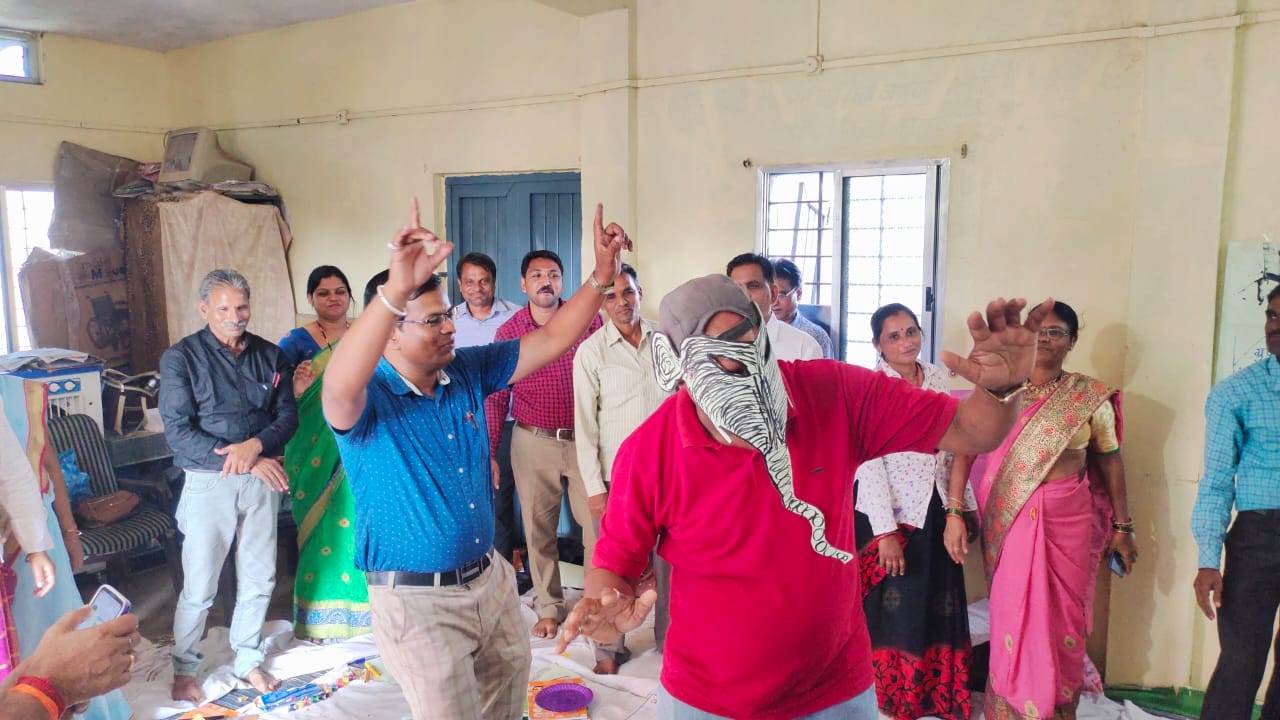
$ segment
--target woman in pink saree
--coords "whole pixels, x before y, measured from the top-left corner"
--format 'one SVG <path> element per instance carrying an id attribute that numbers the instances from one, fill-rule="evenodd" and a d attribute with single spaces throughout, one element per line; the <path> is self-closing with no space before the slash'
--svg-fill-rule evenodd
<path id="1" fill-rule="evenodd" d="M 981 514 L 984 563 L 990 586 L 991 656 L 985 711 L 988 720 L 1035 718 L 1074 719 L 1084 671 L 1086 638 L 1090 632 L 1096 572 L 1102 557 L 1114 555 L 1126 574 L 1138 557 L 1132 522 L 1128 514 L 1123 465 L 1119 451 L 1122 429 L 1119 392 L 1084 374 L 1063 372 L 1063 363 L 1078 339 L 1079 321 L 1073 308 L 1058 301 L 1041 326 L 1035 367 L 1023 398 L 1023 411 L 1003 444 L 976 464 L 972 479 Z M 967 549 L 963 522 L 950 516 L 943 540 L 952 558 L 961 563 Z M 957 457 L 951 484 L 963 484 L 971 458 Z"/>

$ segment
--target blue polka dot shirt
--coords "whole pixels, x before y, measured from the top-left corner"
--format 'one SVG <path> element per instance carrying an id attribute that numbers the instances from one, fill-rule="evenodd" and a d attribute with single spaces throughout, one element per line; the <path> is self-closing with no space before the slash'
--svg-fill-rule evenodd
<path id="1" fill-rule="evenodd" d="M 519 340 L 456 350 L 455 359 L 444 370 L 433 397 L 420 394 L 383 358 L 368 385 L 366 403 L 361 417 L 349 431 L 336 433 L 339 449 L 355 500 L 356 566 L 364 571 L 443 572 L 453 570 L 486 554 L 492 545 L 494 530 L 489 449 L 484 412 L 484 397 L 507 387 L 519 356 Z"/>

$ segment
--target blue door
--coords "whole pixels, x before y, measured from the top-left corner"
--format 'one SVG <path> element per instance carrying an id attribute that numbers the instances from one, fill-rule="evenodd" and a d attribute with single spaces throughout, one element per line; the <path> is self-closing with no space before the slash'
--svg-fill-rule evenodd
<path id="1" fill-rule="evenodd" d="M 520 289 L 520 262 L 528 251 L 546 248 L 557 253 L 564 264 L 566 299 L 579 286 L 582 221 L 581 186 L 579 173 L 542 173 L 538 174 L 446 178 L 446 239 L 455 243 L 450 270 L 452 274 L 458 258 L 470 252 L 483 252 L 493 258 L 498 267 L 497 296 L 517 304 L 527 301 Z M 461 301 L 455 282 L 449 282 L 450 297 L 454 303 Z"/>
<path id="2" fill-rule="evenodd" d="M 470 252 L 483 252 L 494 259 L 498 272 L 496 283 L 497 296 L 520 306 L 528 301 L 520 288 L 520 263 L 526 253 L 536 249 L 547 249 L 557 253 L 564 265 L 564 298 L 568 298 L 580 286 L 581 270 L 580 249 L 582 225 L 581 184 L 579 173 L 542 173 L 521 175 L 475 176 L 446 178 L 446 239 L 454 243 L 449 271 L 452 276 L 459 258 Z M 581 538 L 581 529 L 572 518 L 566 494 L 563 498 L 558 535 Z M 453 278 L 448 283 L 451 300 L 454 304 L 463 302 Z"/>

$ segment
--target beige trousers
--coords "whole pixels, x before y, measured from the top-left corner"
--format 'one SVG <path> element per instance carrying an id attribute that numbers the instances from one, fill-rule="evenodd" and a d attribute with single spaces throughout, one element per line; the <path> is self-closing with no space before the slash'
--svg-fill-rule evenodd
<path id="1" fill-rule="evenodd" d="M 375 640 L 381 656 L 408 700 L 414 719 L 507 720 L 521 717 L 531 663 L 530 636 L 522 618 L 512 566 L 494 553 L 492 565 L 470 584 L 439 587 L 369 585 L 369 596 Z"/>
<path id="2" fill-rule="evenodd" d="M 565 490 L 561 478 L 566 478 L 571 510 L 574 518 L 582 526 L 585 558 L 590 558 L 596 542 L 596 531 L 589 511 L 586 493 L 578 468 L 574 443 L 539 436 L 517 425 L 513 431 L 511 447 L 511 463 L 521 507 L 528 552 L 528 563 L 535 592 L 535 609 L 539 617 L 562 621 L 565 615 L 564 598 L 559 574 L 557 536 L 562 494 Z"/>

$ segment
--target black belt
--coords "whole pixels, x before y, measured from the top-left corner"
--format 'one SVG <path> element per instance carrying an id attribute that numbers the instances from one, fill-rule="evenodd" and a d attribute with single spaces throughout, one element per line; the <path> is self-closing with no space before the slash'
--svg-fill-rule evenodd
<path id="1" fill-rule="evenodd" d="M 1255 510 L 1240 511 L 1239 515 L 1251 514 L 1256 517 L 1264 518 L 1270 520 L 1280 520 L 1280 509 L 1259 509 Z"/>
<path id="2" fill-rule="evenodd" d="M 437 573 L 395 572 L 365 572 L 367 585 L 410 586 L 448 586 L 464 584 L 474 581 L 491 565 L 491 558 L 487 554 L 479 559 L 466 564 L 455 570 Z"/>
<path id="3" fill-rule="evenodd" d="M 566 441 L 570 442 L 574 441 L 574 428 L 563 428 L 547 429 L 534 426 L 520 421 L 515 422 L 516 427 L 526 430 L 538 436 L 553 439 L 559 441 Z"/>

